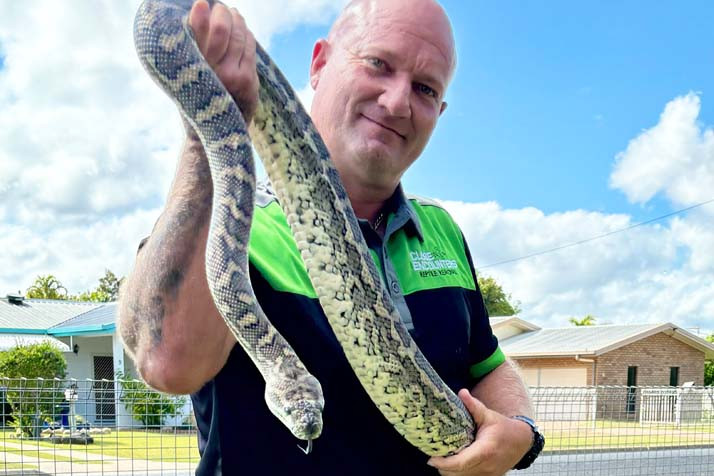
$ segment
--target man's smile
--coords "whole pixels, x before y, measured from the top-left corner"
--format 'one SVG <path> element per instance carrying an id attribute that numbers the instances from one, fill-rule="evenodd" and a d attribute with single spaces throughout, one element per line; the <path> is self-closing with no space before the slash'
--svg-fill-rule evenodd
<path id="1" fill-rule="evenodd" d="M 360 115 L 370 122 L 376 124 L 381 127 L 385 129 L 390 131 L 401 138 L 402 140 L 406 140 L 406 134 L 399 131 L 392 127 L 390 127 L 381 122 L 370 117 L 364 114 Z"/>

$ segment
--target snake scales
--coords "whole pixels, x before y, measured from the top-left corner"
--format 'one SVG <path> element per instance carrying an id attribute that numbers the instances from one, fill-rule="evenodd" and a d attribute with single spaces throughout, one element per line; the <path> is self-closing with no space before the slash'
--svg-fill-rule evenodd
<path id="1" fill-rule="evenodd" d="M 248 272 L 247 248 L 254 201 L 255 177 L 250 138 L 258 151 L 291 228 L 323 310 L 358 379 L 381 412 L 405 439 L 428 455 L 446 455 L 459 451 L 474 439 L 475 423 L 457 396 L 440 379 L 414 343 L 382 285 L 380 276 L 366 245 L 350 203 L 321 138 L 284 77 L 259 44 L 257 48 L 257 65 L 260 82 L 259 103 L 249 132 L 238 107 L 198 51 L 186 21 L 193 0 L 147 0 L 139 7 L 134 24 L 135 44 L 139 58 L 151 76 L 177 104 L 181 112 L 198 133 L 208 157 L 214 189 L 212 212 L 206 255 L 206 268 L 210 291 L 220 314 L 265 379 L 267 406 L 296 437 L 308 441 L 308 449 L 321 432 L 323 400 L 320 384 L 306 369 L 284 338 L 274 329 L 259 306 L 251 288 Z"/>

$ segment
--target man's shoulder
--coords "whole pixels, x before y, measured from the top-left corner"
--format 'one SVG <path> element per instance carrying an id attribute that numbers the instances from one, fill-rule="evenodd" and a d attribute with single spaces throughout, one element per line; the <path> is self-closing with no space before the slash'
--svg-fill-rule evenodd
<path id="1" fill-rule="evenodd" d="M 446 210 L 441 202 L 435 199 L 415 194 L 409 193 L 405 193 L 406 198 L 411 202 L 417 204 L 421 206 L 432 206 L 440 208 L 445 211 Z"/>
<path id="2" fill-rule="evenodd" d="M 415 210 L 421 221 L 422 220 L 428 217 L 432 219 L 443 220 L 449 222 L 458 228 L 458 225 L 451 214 L 441 201 L 431 198 L 409 193 L 405 193 L 405 197 Z"/>

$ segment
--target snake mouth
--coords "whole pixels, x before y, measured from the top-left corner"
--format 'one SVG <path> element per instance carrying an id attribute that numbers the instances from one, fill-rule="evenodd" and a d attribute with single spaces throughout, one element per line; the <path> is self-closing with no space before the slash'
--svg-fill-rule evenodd
<path id="1" fill-rule="evenodd" d="M 310 418 L 307 422 L 303 421 L 296 425 L 293 430 L 293 434 L 300 439 L 309 441 L 317 438 L 320 436 L 322 429 L 322 422 L 316 418 Z"/>

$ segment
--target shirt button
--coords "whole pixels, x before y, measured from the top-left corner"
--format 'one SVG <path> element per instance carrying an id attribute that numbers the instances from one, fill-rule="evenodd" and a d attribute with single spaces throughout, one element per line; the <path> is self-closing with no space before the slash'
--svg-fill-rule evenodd
<path id="1" fill-rule="evenodd" d="M 400 290 L 400 287 L 397 281 L 392 281 L 391 284 L 391 288 L 394 294 L 399 294 Z"/>

